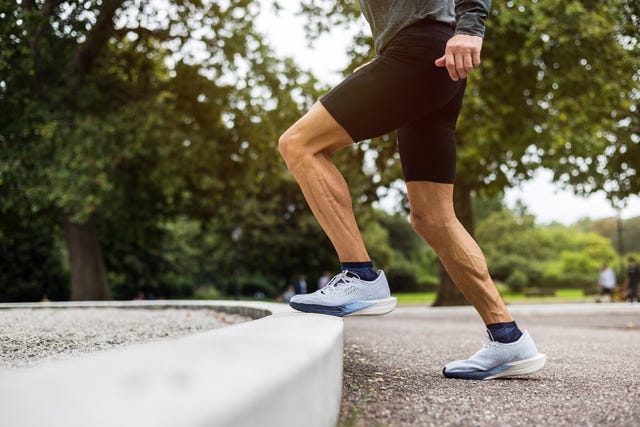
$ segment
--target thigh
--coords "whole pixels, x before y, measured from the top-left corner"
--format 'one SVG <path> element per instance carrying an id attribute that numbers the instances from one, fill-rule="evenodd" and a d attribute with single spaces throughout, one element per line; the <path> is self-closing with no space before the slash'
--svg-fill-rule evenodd
<path id="1" fill-rule="evenodd" d="M 350 145 L 354 142 L 350 136 L 325 108 L 321 103 L 316 102 L 305 115 L 304 115 L 283 134 L 296 144 L 296 149 L 301 149 L 306 153 L 319 153 L 323 152 L 329 155 L 339 149 Z"/>
<path id="2" fill-rule="evenodd" d="M 436 67 L 434 62 L 444 51 L 449 34 L 427 28 L 419 31 L 402 31 L 373 62 L 349 76 L 320 100 L 322 104 L 334 118 L 349 134 L 355 142 L 385 134 L 428 114 L 445 107 L 458 92 L 464 81 L 453 82 L 450 78 L 445 68 Z"/>
<path id="3" fill-rule="evenodd" d="M 430 181 L 440 183 L 453 183 L 455 179 L 456 165 L 456 143 L 455 132 L 457 119 L 461 108 L 464 94 L 464 84 L 449 103 L 437 111 L 431 112 L 411 122 L 404 125 L 398 129 L 398 143 L 403 172 L 406 181 Z"/>

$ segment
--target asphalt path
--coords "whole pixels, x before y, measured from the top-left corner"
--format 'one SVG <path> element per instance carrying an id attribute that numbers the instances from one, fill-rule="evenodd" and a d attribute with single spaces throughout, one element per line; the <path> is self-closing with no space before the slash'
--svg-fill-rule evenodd
<path id="1" fill-rule="evenodd" d="M 640 304 L 617 303 L 613 304 L 540 305 L 510 307 L 512 313 L 521 328 L 529 331 L 541 352 L 547 354 L 547 363 L 543 371 L 523 378 L 479 381 L 448 379 L 441 375 L 442 367 L 450 360 L 467 358 L 481 347 L 486 336 L 480 317 L 469 307 L 443 308 L 417 307 L 400 307 L 387 316 L 345 318 L 343 401 L 339 426 L 615 426 L 640 426 Z"/>

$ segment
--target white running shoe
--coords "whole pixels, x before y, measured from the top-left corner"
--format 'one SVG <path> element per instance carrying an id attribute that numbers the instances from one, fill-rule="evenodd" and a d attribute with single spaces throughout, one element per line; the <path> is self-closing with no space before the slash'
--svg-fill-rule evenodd
<path id="1" fill-rule="evenodd" d="M 293 296 L 290 301 L 290 306 L 299 311 L 339 316 L 360 315 L 382 315 L 390 312 L 396 307 L 397 299 L 390 296 L 390 290 L 384 272 L 379 270 L 377 279 L 370 281 L 361 280 L 358 275 L 348 271 L 344 271 L 333 277 L 325 287 L 313 293 Z"/>
<path id="2" fill-rule="evenodd" d="M 546 355 L 538 353 L 535 343 L 525 330 L 519 340 L 512 343 L 502 343 L 495 341 L 489 341 L 478 351 L 468 359 L 450 362 L 443 368 L 443 376 L 450 378 L 473 379 L 490 379 L 528 375 L 540 370 L 545 365 Z"/>

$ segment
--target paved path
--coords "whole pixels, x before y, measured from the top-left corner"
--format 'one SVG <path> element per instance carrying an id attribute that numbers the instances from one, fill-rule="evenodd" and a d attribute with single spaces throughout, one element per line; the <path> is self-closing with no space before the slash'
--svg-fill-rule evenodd
<path id="1" fill-rule="evenodd" d="M 339 425 L 343 427 L 354 426 L 564 426 L 640 426 L 640 304 L 579 304 L 581 305 L 512 306 L 511 311 L 521 327 L 530 331 L 540 350 L 548 356 L 546 367 L 537 374 L 521 379 L 474 381 L 445 379 L 441 374 L 442 367 L 448 360 L 466 358 L 479 349 L 484 339 L 483 326 L 478 315 L 468 307 L 454 308 L 401 307 L 389 315 L 380 317 L 354 317 L 345 319 L 345 352 L 343 402 Z"/>

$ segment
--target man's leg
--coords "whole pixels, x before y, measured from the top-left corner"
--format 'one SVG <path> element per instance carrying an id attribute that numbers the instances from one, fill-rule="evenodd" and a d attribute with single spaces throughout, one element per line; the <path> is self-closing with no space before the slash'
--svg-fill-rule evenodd
<path id="1" fill-rule="evenodd" d="M 464 82 L 454 97 L 443 107 L 406 124 L 398 129 L 398 141 L 404 176 L 407 182 L 409 200 L 411 207 L 411 222 L 417 233 L 427 241 L 437 253 L 453 280 L 466 298 L 477 309 L 493 339 L 503 343 L 513 342 L 519 339 L 522 333 L 513 321 L 489 275 L 484 257 L 480 249 L 456 218 L 453 205 L 453 185 L 455 178 L 456 154 L 455 131 L 456 123 L 462 104 L 464 89 Z"/>
<path id="2" fill-rule="evenodd" d="M 309 205 L 317 220 L 332 242 L 342 263 L 344 271 L 333 278 L 326 287 L 308 295 L 297 295 L 290 300 L 290 306 L 301 311 L 339 316 L 356 315 L 375 315 L 386 314 L 395 308 L 397 300 L 390 296 L 390 290 L 384 273 L 374 273 L 353 213 L 351 197 L 346 182 L 329 157 L 334 151 L 352 144 L 353 140 L 328 112 L 321 103 L 316 103 L 309 112 L 284 133 L 279 142 L 280 150 L 289 169 L 298 182 Z"/>
<path id="3" fill-rule="evenodd" d="M 331 154 L 339 149 L 353 144 L 351 137 L 336 121 L 318 101 L 310 110 L 281 136 L 279 143 L 279 149 L 289 169 L 296 179 L 313 213 L 335 248 L 341 262 L 366 262 L 370 259 L 365 247 L 353 213 L 351 196 L 346 182 L 331 160 Z"/>
<path id="4" fill-rule="evenodd" d="M 407 185 L 411 209 L 411 219 L 413 227 L 432 247 L 436 252 L 459 289 L 480 314 L 490 332 L 492 341 L 468 359 L 449 362 L 442 371 L 446 377 L 469 379 L 488 379 L 526 375 L 536 372 L 544 366 L 546 357 L 538 352 L 535 344 L 527 332 L 521 332 L 516 326 L 489 275 L 484 257 L 479 247 L 456 218 L 453 206 L 453 184 L 439 183 L 427 181 L 408 181 Z"/>
<path id="5" fill-rule="evenodd" d="M 460 94 L 464 83 L 452 81 L 444 70 L 435 66 L 434 61 L 442 54 L 448 38 L 446 25 L 434 24 L 438 28 L 432 32 L 430 25 L 421 33 L 410 30 L 398 43 L 390 43 L 374 61 L 347 77 L 327 94 L 301 119 L 285 132 L 280 141 L 280 149 L 289 169 L 297 180 L 315 216 L 333 244 L 342 263 L 343 272 L 334 278 L 331 286 L 307 297 L 296 297 L 290 305 L 300 310 L 339 315 L 360 314 L 382 314 L 395 306 L 395 299 L 391 297 L 385 275 L 374 271 L 353 215 L 351 198 L 346 183 L 329 158 L 333 152 L 352 143 L 385 134 L 423 116 L 439 110 Z M 415 55 L 407 55 L 408 50 L 415 50 Z"/>
<path id="6" fill-rule="evenodd" d="M 466 298 L 476 309 L 486 324 L 493 324 L 513 321 L 489 274 L 484 256 L 476 243 L 460 223 L 455 214 L 453 204 L 453 184 L 440 183 L 425 181 L 408 181 L 407 186 L 411 210 L 411 222 L 415 230 L 436 252 L 454 282 Z"/>

